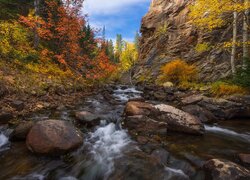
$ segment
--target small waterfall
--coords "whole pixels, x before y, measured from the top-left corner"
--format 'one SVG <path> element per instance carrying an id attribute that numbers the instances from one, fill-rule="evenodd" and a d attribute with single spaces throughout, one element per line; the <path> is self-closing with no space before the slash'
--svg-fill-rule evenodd
<path id="1" fill-rule="evenodd" d="M 93 156 L 94 162 L 92 162 L 88 169 L 88 172 L 91 172 L 83 179 L 96 179 L 96 175 L 102 176 L 105 179 L 107 179 L 114 169 L 114 160 L 122 156 L 122 153 L 126 146 L 130 144 L 132 142 L 131 141 L 126 131 L 118 129 L 116 125 L 114 123 L 110 123 L 110 124 L 103 126 L 98 127 L 95 132 L 91 133 L 90 134 L 89 138 L 87 140 L 87 146 L 88 144 L 90 150 L 90 154 Z"/>
<path id="2" fill-rule="evenodd" d="M 123 102 L 127 102 L 129 99 L 136 98 L 140 98 L 142 93 L 144 92 L 142 92 L 137 90 L 133 87 L 131 88 L 121 89 L 121 87 L 117 87 L 119 88 L 115 90 L 114 91 L 113 97 L 114 96 L 116 100 Z"/>
<path id="3" fill-rule="evenodd" d="M 205 130 L 209 132 L 215 133 L 222 134 L 229 136 L 234 137 L 246 142 L 250 143 L 250 135 L 245 134 L 236 132 L 232 130 L 224 128 L 222 128 L 218 126 L 211 126 L 205 125 Z"/>

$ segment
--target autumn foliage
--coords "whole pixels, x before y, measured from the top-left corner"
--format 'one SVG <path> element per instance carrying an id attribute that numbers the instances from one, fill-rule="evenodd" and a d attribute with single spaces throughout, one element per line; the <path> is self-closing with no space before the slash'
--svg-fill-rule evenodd
<path id="1" fill-rule="evenodd" d="M 161 70 L 162 72 L 162 73 L 159 77 L 160 81 L 163 82 L 170 81 L 177 84 L 184 82 L 190 82 L 196 79 L 197 77 L 197 71 L 195 67 L 191 65 L 188 65 L 185 61 L 178 59 L 176 59 L 164 65 Z"/>
<path id="2" fill-rule="evenodd" d="M 33 33 L 38 35 L 40 39 L 39 48 L 39 52 L 40 50 L 42 59 L 51 59 L 59 64 L 64 70 L 70 69 L 81 74 L 84 77 L 96 79 L 105 77 L 117 68 L 111 63 L 109 58 L 98 45 L 99 40 L 95 38 L 95 32 L 86 24 L 85 17 L 80 14 L 83 2 L 83 0 L 66 0 L 62 2 L 55 0 L 45 0 L 45 10 L 41 14 L 44 16 L 38 16 L 33 10 L 27 17 L 23 16 L 20 16 L 19 22 L 29 28 Z"/>

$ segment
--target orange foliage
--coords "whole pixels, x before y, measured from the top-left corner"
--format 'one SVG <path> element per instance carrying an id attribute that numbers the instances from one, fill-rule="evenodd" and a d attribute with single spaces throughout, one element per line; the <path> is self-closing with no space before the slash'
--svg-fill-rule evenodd
<path id="1" fill-rule="evenodd" d="M 164 82 L 166 81 L 170 81 L 174 83 L 187 82 L 195 80 L 197 77 L 197 71 L 195 67 L 191 65 L 188 65 L 185 61 L 178 59 L 175 60 L 168 63 L 162 67 L 162 75 L 160 75 L 160 81 Z"/>
<path id="2" fill-rule="evenodd" d="M 89 62 L 90 65 L 91 63 L 92 69 L 88 70 L 86 77 L 89 79 L 101 79 L 109 77 L 112 73 L 116 71 L 116 69 L 117 69 L 115 65 L 111 63 L 109 59 L 104 50 L 101 50 L 98 54 L 93 61 Z"/>
<path id="3" fill-rule="evenodd" d="M 210 92 L 214 95 L 217 96 L 222 96 L 238 94 L 246 94 L 248 93 L 247 89 L 244 88 L 240 86 L 226 83 L 222 82 L 217 82 L 212 84 Z"/>
<path id="4" fill-rule="evenodd" d="M 80 45 L 79 40 L 85 35 L 80 31 L 85 24 L 84 18 L 79 15 L 81 10 L 82 0 L 65 0 L 63 5 L 57 1 L 45 0 L 47 8 L 46 9 L 47 19 L 45 20 L 39 17 L 33 15 L 29 15 L 28 17 L 21 16 L 20 21 L 31 29 L 36 31 L 40 37 L 42 39 L 52 44 L 52 49 L 54 53 L 54 58 L 60 63 L 66 66 L 70 66 L 75 68 L 79 68 L 78 67 L 79 62 L 84 61 L 83 57 L 80 55 L 82 54 Z"/>

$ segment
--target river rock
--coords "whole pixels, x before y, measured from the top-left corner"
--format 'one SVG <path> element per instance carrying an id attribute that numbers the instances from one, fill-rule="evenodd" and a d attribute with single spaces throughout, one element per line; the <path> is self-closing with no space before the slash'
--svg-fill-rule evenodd
<path id="1" fill-rule="evenodd" d="M 151 156 L 152 156 L 157 159 L 159 163 L 164 164 L 166 165 L 168 162 L 168 158 L 169 160 L 170 153 L 168 152 L 164 149 L 158 149 L 154 150 L 151 154 Z"/>
<path id="2" fill-rule="evenodd" d="M 206 172 L 206 179 L 217 180 L 241 180 L 246 179 L 244 180 L 250 179 L 250 171 L 243 167 L 239 165 L 229 161 L 220 159 L 214 159 L 207 161 L 203 166 L 203 168 Z"/>
<path id="3" fill-rule="evenodd" d="M 83 123 L 89 124 L 90 125 L 98 125 L 101 119 L 100 117 L 90 112 L 86 111 L 82 111 L 80 112 L 76 112 L 75 115 L 76 119 L 79 120 Z"/>
<path id="4" fill-rule="evenodd" d="M 0 124 L 6 124 L 11 120 L 13 119 L 13 115 L 11 113 L 5 112 L 0 112 Z"/>
<path id="5" fill-rule="evenodd" d="M 57 155 L 64 154 L 81 146 L 83 142 L 83 138 L 82 133 L 78 130 L 70 123 L 66 121 L 56 120 L 44 120 L 46 121 L 41 121 L 37 123 L 33 126 L 29 132 L 26 140 L 26 144 L 29 150 L 35 153 L 41 154 L 52 155 Z"/>
<path id="6" fill-rule="evenodd" d="M 154 111 L 154 109 L 153 105 L 150 104 L 145 102 L 133 101 L 131 101 L 127 103 L 124 111 L 124 115 L 127 116 L 145 115 L 147 116 L 148 115 Z"/>
<path id="7" fill-rule="evenodd" d="M 245 164 L 250 165 L 250 154 L 239 154 L 239 157 L 242 163 L 243 162 Z"/>
<path id="8" fill-rule="evenodd" d="M 30 130 L 34 125 L 35 123 L 32 121 L 26 121 L 28 122 L 23 122 L 18 125 L 14 130 L 12 134 L 12 135 L 11 139 L 14 140 L 25 140 Z"/>
<path id="9" fill-rule="evenodd" d="M 199 135 L 204 134 L 205 129 L 204 126 L 198 118 L 192 115 L 174 107 L 168 105 L 162 104 L 158 104 L 160 105 L 153 106 L 161 113 L 156 118 L 167 123 L 168 125 L 168 129 L 173 131 L 186 133 L 195 134 Z"/>
<path id="10" fill-rule="evenodd" d="M 195 116 L 199 118 L 199 120 L 200 120 L 204 123 L 208 123 L 212 122 L 216 120 L 216 118 L 213 114 L 213 113 L 203 108 L 198 105 L 189 105 L 182 107 L 182 110 Z"/>
<path id="11" fill-rule="evenodd" d="M 186 175 L 179 173 L 179 171 L 170 168 L 166 168 L 163 164 L 159 163 L 155 158 L 142 152 L 143 151 L 138 151 L 134 152 L 131 152 L 127 153 L 123 156 L 117 160 L 115 160 L 114 166 L 116 167 L 115 169 L 108 179 L 113 180 L 126 180 L 130 179 L 137 180 L 141 179 L 144 180 L 187 180 L 189 179 Z"/>
<path id="12" fill-rule="evenodd" d="M 126 117 L 124 122 L 124 126 L 129 130 L 130 134 L 135 135 L 146 135 L 146 136 L 154 134 L 162 134 L 162 132 L 165 136 L 167 132 L 167 123 L 158 121 L 155 120 L 143 115 L 137 115 L 133 116 L 130 116 Z"/>
<path id="13" fill-rule="evenodd" d="M 11 102 L 11 106 L 17 110 L 18 111 L 22 111 L 24 108 L 24 102 L 22 101 L 16 100 Z"/>
<path id="14" fill-rule="evenodd" d="M 203 100 L 203 96 L 201 95 L 193 95 L 191 96 L 190 96 L 183 98 L 181 102 L 182 102 L 182 104 L 186 105 L 195 104 Z"/>

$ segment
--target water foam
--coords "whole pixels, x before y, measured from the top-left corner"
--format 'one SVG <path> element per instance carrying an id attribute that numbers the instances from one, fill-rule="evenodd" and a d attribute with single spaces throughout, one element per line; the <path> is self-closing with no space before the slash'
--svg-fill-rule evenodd
<path id="1" fill-rule="evenodd" d="M 126 131 L 125 130 L 121 130 L 116 128 L 117 126 L 113 123 L 111 123 L 107 125 L 102 127 L 98 127 L 96 131 L 90 134 L 90 136 L 87 140 L 87 141 L 90 146 L 91 153 L 95 161 L 96 166 L 91 168 L 93 169 L 97 167 L 101 167 L 101 168 L 99 173 L 103 174 L 105 180 L 106 179 L 107 179 L 109 175 L 113 172 L 114 168 L 114 159 L 118 158 L 122 156 L 122 152 L 124 149 L 131 141 Z"/>

